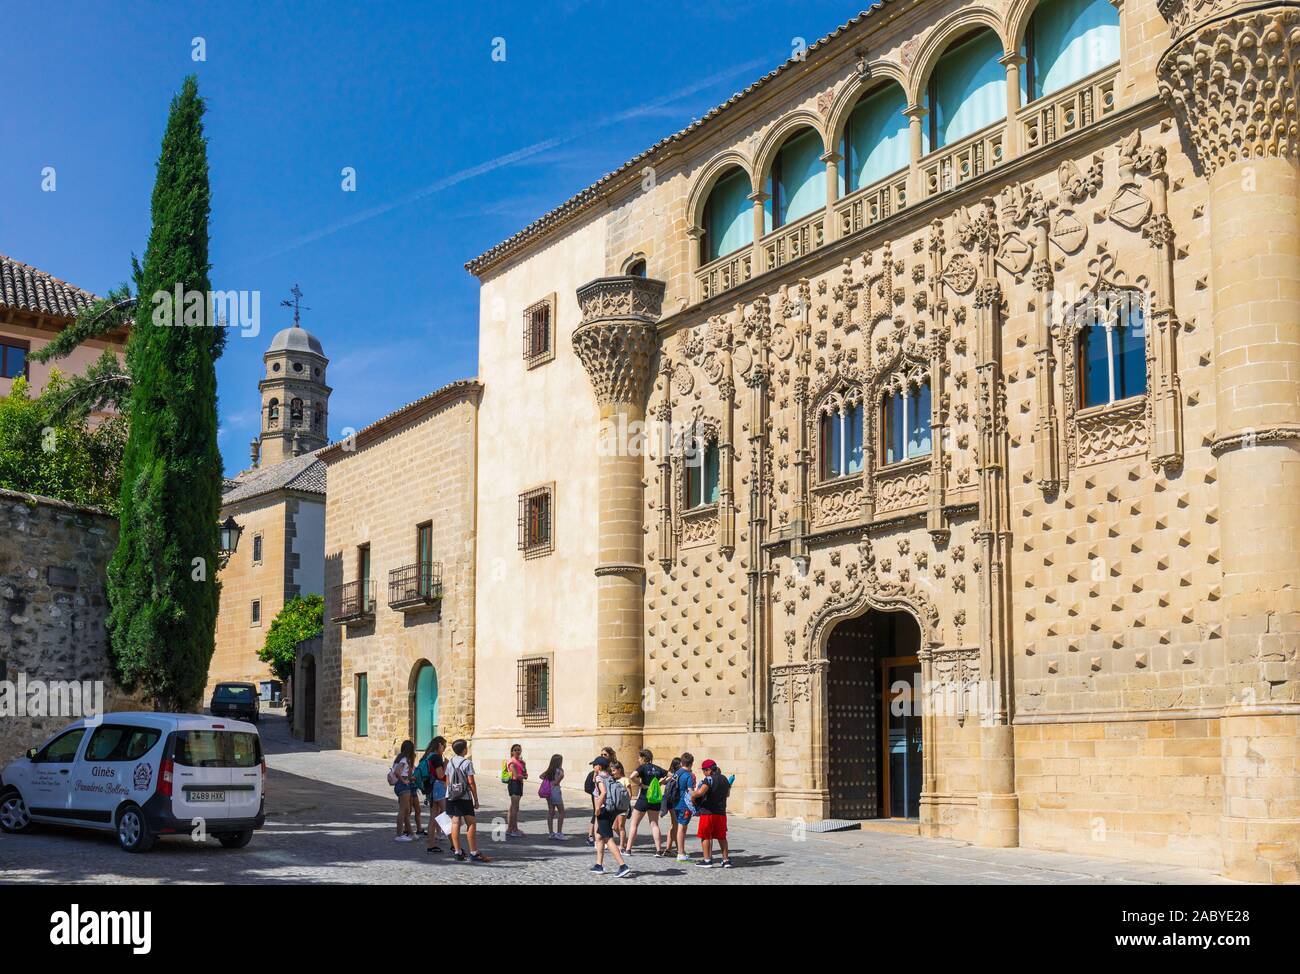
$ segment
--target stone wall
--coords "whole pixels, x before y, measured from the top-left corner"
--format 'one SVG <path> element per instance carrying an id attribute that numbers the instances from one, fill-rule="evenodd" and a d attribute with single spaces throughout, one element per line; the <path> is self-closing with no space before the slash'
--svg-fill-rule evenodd
<path id="1" fill-rule="evenodd" d="M 437 691 L 437 733 L 450 739 L 471 734 L 474 726 L 475 462 L 479 385 L 462 382 L 439 391 L 358 434 L 353 451 L 338 445 L 321 454 L 328 466 L 325 557 L 326 611 L 323 645 L 317 662 L 317 741 L 359 753 L 391 757 L 406 737 L 414 738 L 414 679 L 425 662 L 434 667 Z M 417 526 L 428 523 L 432 526 L 432 560 L 442 566 L 442 604 L 401 609 L 389 605 L 389 572 L 417 563 Z M 358 547 L 368 545 L 375 600 L 372 614 L 343 623 L 332 621 L 339 608 L 337 586 L 358 579 Z M 357 678 L 362 673 L 367 678 L 368 720 L 365 735 L 357 734 Z M 513 672 L 510 686 L 493 691 L 513 696 Z"/>
<path id="2" fill-rule="evenodd" d="M 97 509 L 0 489 L 0 645 L 0 682 L 0 690 L 9 700 L 0 699 L 0 764 L 43 742 L 82 713 L 66 713 L 61 705 L 54 716 L 21 716 L 7 705 L 15 700 L 20 679 L 30 689 L 35 681 L 75 681 L 88 685 L 102 684 L 103 711 L 153 708 L 121 690 L 111 677 L 104 624 L 108 610 L 105 590 L 107 565 L 118 540 L 117 519 Z M 93 707 L 88 697 L 80 709 Z"/>

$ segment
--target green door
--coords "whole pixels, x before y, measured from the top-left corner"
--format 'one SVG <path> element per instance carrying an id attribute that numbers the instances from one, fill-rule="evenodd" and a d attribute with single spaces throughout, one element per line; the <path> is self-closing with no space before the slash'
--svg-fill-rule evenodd
<path id="1" fill-rule="evenodd" d="M 415 742 L 417 749 L 422 751 L 437 733 L 437 681 L 435 669 L 427 663 L 419 668 L 416 681 L 415 720 Z"/>

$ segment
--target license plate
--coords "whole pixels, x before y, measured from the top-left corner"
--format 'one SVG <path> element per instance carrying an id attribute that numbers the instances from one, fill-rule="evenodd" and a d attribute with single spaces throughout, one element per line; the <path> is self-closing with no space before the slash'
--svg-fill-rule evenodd
<path id="1" fill-rule="evenodd" d="M 225 790 L 205 790 L 203 791 L 190 791 L 185 794 L 189 802 L 225 802 L 226 794 Z"/>

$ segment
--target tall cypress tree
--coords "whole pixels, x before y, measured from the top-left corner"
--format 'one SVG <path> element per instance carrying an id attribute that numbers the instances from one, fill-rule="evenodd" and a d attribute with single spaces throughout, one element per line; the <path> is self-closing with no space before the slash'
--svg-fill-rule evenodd
<path id="1" fill-rule="evenodd" d="M 218 600 L 216 573 L 222 465 L 218 449 L 215 363 L 224 345 L 224 333 L 213 320 L 208 302 L 210 188 L 202 119 L 205 109 L 192 75 L 172 102 L 151 200 L 152 226 L 142 265 L 135 265 L 137 304 L 125 358 L 131 379 L 130 432 L 123 459 L 120 538 L 108 570 L 110 648 L 117 674 L 125 685 L 149 693 L 160 708 L 186 712 L 199 703 L 213 649 Z M 188 296 L 184 309 L 168 305 L 177 293 Z M 159 315 L 160 302 L 173 314 Z"/>

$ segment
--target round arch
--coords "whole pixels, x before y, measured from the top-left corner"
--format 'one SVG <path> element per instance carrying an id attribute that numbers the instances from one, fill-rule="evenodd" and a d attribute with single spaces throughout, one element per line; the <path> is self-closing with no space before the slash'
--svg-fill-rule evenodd
<path id="1" fill-rule="evenodd" d="M 754 180 L 755 191 L 762 190 L 767 180 L 767 174 L 777 154 L 788 138 L 803 128 L 811 128 L 817 133 L 822 142 L 822 153 L 828 151 L 826 133 L 822 119 L 814 113 L 805 109 L 799 109 L 784 116 L 764 135 L 755 154 L 755 160 L 751 174 Z"/>
<path id="2" fill-rule="evenodd" d="M 721 177 L 728 174 L 733 168 L 739 168 L 749 177 L 752 192 L 754 188 L 754 171 L 749 159 L 736 150 L 727 150 L 711 159 L 696 177 L 691 191 L 688 196 L 687 211 L 689 227 L 696 230 L 702 230 L 704 209 L 713 188 Z"/>
<path id="3" fill-rule="evenodd" d="M 964 7 L 939 21 L 930 31 L 920 46 L 911 67 L 905 88 L 910 106 L 924 104 L 926 86 L 935 65 L 951 44 L 961 36 L 977 27 L 987 27 L 993 31 L 1001 43 L 1005 54 L 1015 50 L 1015 46 L 1008 46 L 1005 24 L 997 12 L 987 7 L 972 4 Z"/>
<path id="4" fill-rule="evenodd" d="M 837 151 L 848 119 L 862 97 L 877 93 L 891 83 L 897 84 L 902 91 L 905 99 L 910 104 L 907 94 L 907 76 L 897 65 L 887 61 L 876 61 L 869 65 L 866 77 L 856 77 L 841 88 L 832 102 L 827 127 L 828 141 L 832 151 Z"/>

